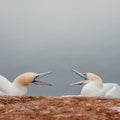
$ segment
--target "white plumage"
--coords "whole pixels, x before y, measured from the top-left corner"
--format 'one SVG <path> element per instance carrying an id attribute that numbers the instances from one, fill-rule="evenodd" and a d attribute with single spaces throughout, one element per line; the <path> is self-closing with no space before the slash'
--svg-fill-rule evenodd
<path id="1" fill-rule="evenodd" d="M 27 89 L 28 85 L 32 83 L 32 84 L 41 85 L 46 85 L 51 86 L 52 84 L 47 83 L 35 80 L 38 78 L 44 77 L 45 76 L 51 73 L 52 72 L 46 72 L 38 74 L 37 73 L 29 72 L 28 73 L 24 73 L 20 75 L 12 82 L 11 82 L 6 78 L 1 75 L 0 76 L 0 95 L 16 96 L 20 96 L 28 94 L 27 93 Z"/>
<path id="2" fill-rule="evenodd" d="M 103 83 L 102 79 L 97 75 L 93 73 L 85 73 L 83 74 L 73 69 L 73 72 L 80 76 L 81 77 L 85 79 L 85 80 L 75 83 L 70 84 L 73 85 L 81 85 L 85 84 L 82 89 L 80 95 L 83 96 L 88 96 L 92 97 L 99 96 L 115 98 L 120 98 L 120 86 L 118 84 L 114 83 Z"/>

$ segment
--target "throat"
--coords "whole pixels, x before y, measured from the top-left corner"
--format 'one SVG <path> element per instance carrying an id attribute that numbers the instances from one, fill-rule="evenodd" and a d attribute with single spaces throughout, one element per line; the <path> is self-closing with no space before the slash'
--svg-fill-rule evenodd
<path id="1" fill-rule="evenodd" d="M 102 81 L 96 81 L 98 82 L 94 82 L 93 84 L 98 87 L 101 88 L 103 87 L 103 85 Z"/>
<path id="2" fill-rule="evenodd" d="M 13 84 L 12 89 L 13 91 L 14 89 L 13 93 L 12 91 L 13 95 L 22 96 L 22 95 L 26 95 L 27 93 L 27 86 L 22 86 L 18 84 Z"/>
<path id="3" fill-rule="evenodd" d="M 87 96 L 91 96 L 96 95 L 98 91 L 102 89 L 102 85 L 96 84 L 98 83 L 91 83 L 93 82 L 87 84 L 82 88 L 81 93 L 81 95 Z"/>

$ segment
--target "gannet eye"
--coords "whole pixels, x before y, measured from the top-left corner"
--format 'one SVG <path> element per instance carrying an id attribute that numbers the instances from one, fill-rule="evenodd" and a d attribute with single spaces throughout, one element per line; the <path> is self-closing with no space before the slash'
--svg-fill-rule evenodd
<path id="1" fill-rule="evenodd" d="M 34 79 L 34 80 L 38 78 L 39 76 L 40 75 L 36 75 Z"/>

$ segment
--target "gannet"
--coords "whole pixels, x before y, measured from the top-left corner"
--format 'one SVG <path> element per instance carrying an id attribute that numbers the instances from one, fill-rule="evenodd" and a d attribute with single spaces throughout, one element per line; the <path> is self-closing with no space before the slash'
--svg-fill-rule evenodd
<path id="1" fill-rule="evenodd" d="M 89 96 L 91 97 L 100 96 L 114 98 L 120 98 L 120 86 L 118 84 L 114 83 L 103 83 L 102 79 L 97 75 L 93 73 L 83 73 L 83 74 L 73 69 L 72 71 L 84 79 L 85 80 L 78 82 L 70 84 L 73 85 L 84 85 L 81 91 L 81 94 L 79 95 L 84 96 Z"/>
<path id="2" fill-rule="evenodd" d="M 49 86 L 53 85 L 45 82 L 39 81 L 37 79 L 45 76 L 53 72 L 46 72 L 38 74 L 36 73 L 30 72 L 26 72 L 28 73 L 24 73 L 20 75 L 16 78 L 15 79 L 13 82 L 11 82 L 6 78 L 1 75 L 0 76 L 0 95 L 15 96 L 19 96 L 26 95 L 27 93 L 27 88 L 29 84 L 41 85 L 45 85 Z"/>

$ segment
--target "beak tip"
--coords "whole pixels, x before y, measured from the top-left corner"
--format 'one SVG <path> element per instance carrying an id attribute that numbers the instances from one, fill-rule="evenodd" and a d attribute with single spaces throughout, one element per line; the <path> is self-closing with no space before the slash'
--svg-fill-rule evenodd
<path id="1" fill-rule="evenodd" d="M 52 71 L 48 71 L 50 72 L 46 72 L 46 75 L 52 74 L 54 72 Z"/>
<path id="2" fill-rule="evenodd" d="M 75 72 L 75 69 L 72 69 L 73 72 Z"/>
<path id="3" fill-rule="evenodd" d="M 48 73 L 53 73 L 53 71 L 49 71 Z"/>
<path id="4" fill-rule="evenodd" d="M 72 83 L 68 85 L 72 86 L 75 84 Z"/>

